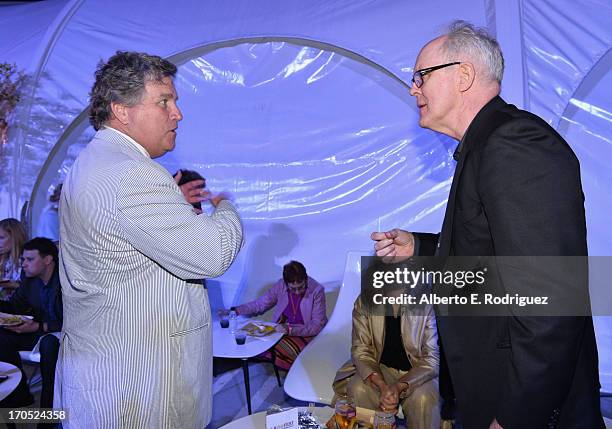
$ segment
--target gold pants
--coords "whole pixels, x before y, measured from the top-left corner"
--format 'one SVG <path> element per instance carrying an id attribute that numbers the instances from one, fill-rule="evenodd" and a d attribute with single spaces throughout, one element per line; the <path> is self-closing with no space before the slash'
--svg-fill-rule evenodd
<path id="1" fill-rule="evenodd" d="M 440 429 L 440 402 L 438 384 L 438 379 L 434 378 L 412 390 L 406 398 L 400 399 L 400 403 L 408 429 Z M 367 408 L 375 410 L 379 409 L 379 392 L 377 388 L 367 381 L 362 380 L 358 373 L 348 378 L 347 383 L 341 383 L 343 387 L 346 386 L 346 392 L 337 391 L 336 393 L 343 396 L 347 394 L 354 399 L 356 406 Z M 381 375 L 389 386 L 401 378 L 406 372 L 391 368 L 380 364 Z"/>

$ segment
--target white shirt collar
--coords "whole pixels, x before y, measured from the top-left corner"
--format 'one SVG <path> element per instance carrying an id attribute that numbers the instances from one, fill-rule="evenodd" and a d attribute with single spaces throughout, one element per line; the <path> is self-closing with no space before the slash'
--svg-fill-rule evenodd
<path id="1" fill-rule="evenodd" d="M 132 138 L 126 134 L 110 126 L 106 125 L 104 127 L 115 132 L 119 134 L 124 137 L 127 141 L 134 145 L 143 155 L 151 159 L 150 155 L 144 147 L 138 143 Z"/>

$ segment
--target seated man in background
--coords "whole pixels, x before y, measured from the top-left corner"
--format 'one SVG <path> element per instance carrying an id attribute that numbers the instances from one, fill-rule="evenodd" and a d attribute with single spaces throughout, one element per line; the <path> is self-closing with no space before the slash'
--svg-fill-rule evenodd
<path id="1" fill-rule="evenodd" d="M 307 275 L 304 265 L 296 261 L 291 261 L 283 267 L 283 278 L 278 281 L 260 297 L 253 301 L 234 308 L 236 313 L 249 316 L 263 313 L 276 306 L 273 320 L 279 324 L 275 330 L 286 334 L 275 346 L 272 352 L 265 352 L 260 357 L 273 360 L 274 365 L 287 371 L 298 355 L 309 342 L 320 332 L 327 322 L 325 294 L 324 288 L 316 281 Z M 220 314 L 227 314 L 228 310 L 220 310 Z"/>
<path id="2" fill-rule="evenodd" d="M 63 318 L 61 292 L 57 263 L 58 259 L 58 249 L 50 239 L 37 237 L 25 243 L 22 258 L 22 271 L 25 276 L 21 285 L 8 302 L 0 302 L 0 311 L 7 313 L 32 316 L 34 319 L 27 319 L 15 326 L 6 326 L 0 329 L 0 361 L 8 362 L 21 368 L 20 350 L 32 350 L 40 338 L 39 348 L 41 356 L 40 366 L 42 379 L 41 408 L 52 408 L 55 370 L 59 347 L 59 341 L 56 336 L 47 334 L 61 331 Z M 1 407 L 19 407 L 31 404 L 33 400 L 28 388 L 27 378 L 22 368 L 22 377 L 19 386 L 6 398 L 0 403 Z"/>
<path id="3" fill-rule="evenodd" d="M 339 397 L 349 397 L 353 399 L 356 406 L 376 410 L 396 412 L 400 403 L 409 429 L 440 429 L 440 411 L 438 385 L 439 357 L 435 317 L 431 306 L 414 309 L 409 306 L 391 305 L 375 309 L 371 299 L 361 294 L 355 302 L 352 319 L 353 323 L 352 334 L 351 359 L 337 372 L 333 385 L 335 394 L 334 401 Z"/>

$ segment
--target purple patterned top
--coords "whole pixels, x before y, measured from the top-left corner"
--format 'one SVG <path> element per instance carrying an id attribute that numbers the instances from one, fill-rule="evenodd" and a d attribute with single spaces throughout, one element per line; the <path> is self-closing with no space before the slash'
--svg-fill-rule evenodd
<path id="1" fill-rule="evenodd" d="M 286 318 L 286 322 L 290 324 L 304 324 L 302 313 L 300 308 L 300 304 L 303 297 L 300 295 L 296 295 L 288 292 L 288 299 L 289 301 L 283 313 Z"/>

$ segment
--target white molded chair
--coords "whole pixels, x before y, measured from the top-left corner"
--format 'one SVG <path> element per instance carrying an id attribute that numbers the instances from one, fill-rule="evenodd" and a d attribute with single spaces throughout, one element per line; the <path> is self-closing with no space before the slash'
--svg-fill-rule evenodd
<path id="1" fill-rule="evenodd" d="M 361 290 L 361 256 L 372 256 L 371 252 L 350 251 L 347 255 L 344 275 L 336 304 L 327 324 L 323 329 L 305 348 L 299 355 L 291 367 L 284 382 L 284 390 L 289 396 L 302 401 L 331 404 L 333 396 L 332 383 L 337 371 L 350 357 L 352 322 L 352 311 L 355 301 Z"/>
<path id="2" fill-rule="evenodd" d="M 31 351 L 18 351 L 23 364 L 31 365 L 35 367 L 35 369 L 29 381 L 29 386 L 31 387 L 43 381 L 40 371 L 40 353 Z"/>

